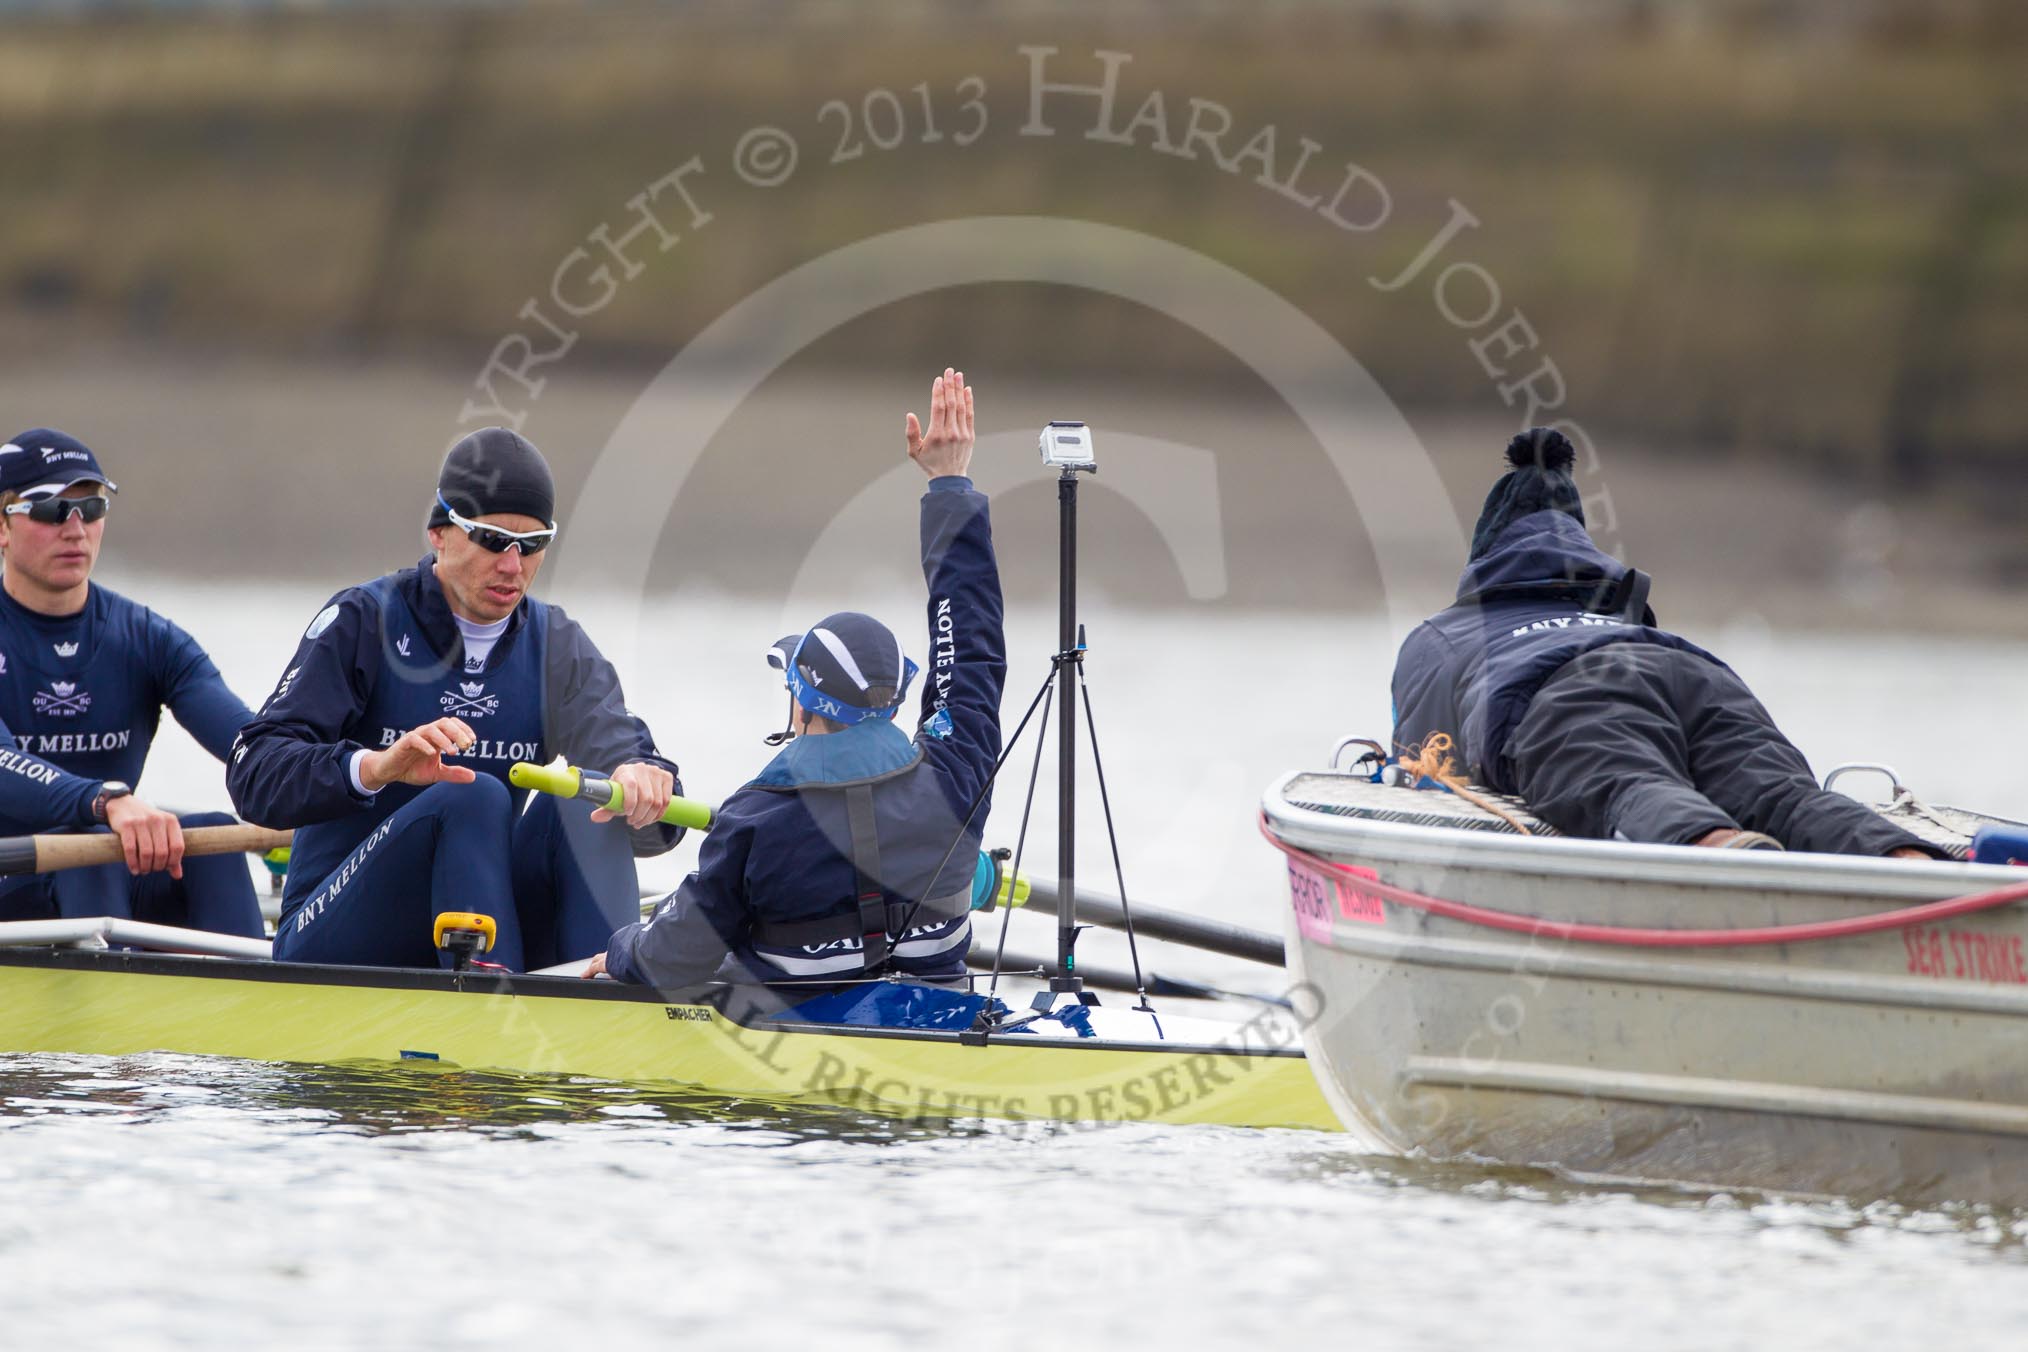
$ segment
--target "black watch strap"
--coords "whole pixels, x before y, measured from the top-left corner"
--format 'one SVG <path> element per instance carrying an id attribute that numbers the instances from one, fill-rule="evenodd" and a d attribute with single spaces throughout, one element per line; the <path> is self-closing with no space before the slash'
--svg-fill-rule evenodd
<path id="1" fill-rule="evenodd" d="M 107 822 L 107 807 L 111 800 L 132 795 L 133 790 L 129 784 L 115 780 L 103 781 L 100 791 L 92 803 L 92 816 L 98 823 Z"/>

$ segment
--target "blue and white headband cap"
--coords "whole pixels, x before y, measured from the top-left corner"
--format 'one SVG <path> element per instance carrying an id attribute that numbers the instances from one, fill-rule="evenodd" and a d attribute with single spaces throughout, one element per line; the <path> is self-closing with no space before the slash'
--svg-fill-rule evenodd
<path id="1" fill-rule="evenodd" d="M 785 683 L 799 705 L 809 712 L 848 726 L 871 717 L 892 718 L 906 699 L 909 685 L 920 669 L 904 655 L 898 639 L 884 624 L 859 612 L 840 612 L 827 617 L 800 636 L 785 636 L 769 649 L 767 661 L 784 675 Z"/>

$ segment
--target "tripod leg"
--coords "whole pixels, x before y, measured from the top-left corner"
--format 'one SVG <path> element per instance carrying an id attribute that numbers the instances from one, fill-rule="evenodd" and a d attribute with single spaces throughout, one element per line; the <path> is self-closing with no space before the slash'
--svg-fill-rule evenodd
<path id="1" fill-rule="evenodd" d="M 1081 661 L 1078 665 L 1079 685 L 1101 798 L 1124 922 L 1137 990 L 1141 1003 L 1135 1009 L 1153 1014 L 1138 956 L 1138 949 L 1124 880 L 1123 869 L 1096 733 L 1095 723 L 1084 666 Z"/>
<path id="2" fill-rule="evenodd" d="M 1054 673 L 1038 698 L 1042 705 L 1042 718 L 1038 728 L 1036 750 L 1019 833 L 1012 862 L 1012 875 L 1018 878 L 1036 789 L 1039 779 L 1040 762 L 1046 739 L 1043 733 L 1049 718 L 1054 687 Z M 988 1008 L 992 1007 L 992 998 L 996 993 L 1013 907 L 1003 908 L 1002 923 L 988 993 Z"/>

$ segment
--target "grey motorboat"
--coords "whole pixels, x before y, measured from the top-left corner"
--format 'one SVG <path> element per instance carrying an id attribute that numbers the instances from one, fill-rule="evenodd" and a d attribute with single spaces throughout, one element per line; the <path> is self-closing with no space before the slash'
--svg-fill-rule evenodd
<path id="1" fill-rule="evenodd" d="M 1355 773 L 1291 773 L 1265 792 L 1262 829 L 1290 857 L 1290 965 L 1322 1008 L 1305 1031 L 1311 1063 L 1344 1124 L 1378 1150 L 1556 1168 L 1576 1175 L 1898 1199 L 2028 1205 L 2028 920 L 2028 872 L 2007 865 L 1689 848 L 1561 838 L 1511 804 L 1532 836 L 1452 793 L 1385 786 Z M 1899 788 L 1889 815 L 1959 854 L 1990 817 L 1922 804 Z"/>

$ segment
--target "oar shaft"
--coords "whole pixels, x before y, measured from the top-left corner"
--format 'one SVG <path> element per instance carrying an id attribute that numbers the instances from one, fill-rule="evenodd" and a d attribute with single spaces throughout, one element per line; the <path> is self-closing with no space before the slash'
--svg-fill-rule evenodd
<path id="1" fill-rule="evenodd" d="M 1284 941 L 1277 935 L 1136 902 L 1130 908 L 1135 935 L 1181 944 L 1275 967 L 1285 966 Z M 1107 928 L 1126 929 L 1126 912 L 1118 898 L 1080 888 L 1077 899 L 1077 919 Z M 1058 884 L 1046 878 L 1033 879 L 1029 908 L 1060 915 Z"/>
<path id="2" fill-rule="evenodd" d="M 94 833 L 41 835 L 0 839 L 0 876 L 49 872 L 72 868 L 123 862 L 125 858 L 123 843 L 115 833 Z M 186 828 L 182 833 L 186 857 L 241 852 L 263 852 L 289 845 L 293 833 L 249 825 Z"/>

